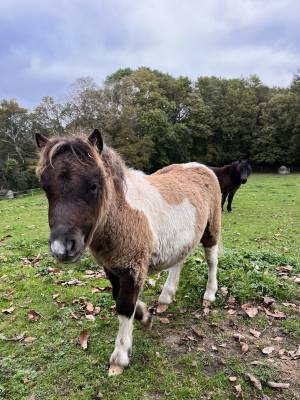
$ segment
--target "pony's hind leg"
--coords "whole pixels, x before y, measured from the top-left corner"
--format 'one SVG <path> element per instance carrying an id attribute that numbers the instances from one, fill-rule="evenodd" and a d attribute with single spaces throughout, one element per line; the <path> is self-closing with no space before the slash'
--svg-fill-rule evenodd
<path id="1" fill-rule="evenodd" d="M 174 300 L 179 281 L 182 267 L 182 263 L 178 263 L 172 267 L 167 271 L 169 271 L 168 276 L 158 300 L 159 304 L 157 311 L 162 312 L 166 310 L 168 305 Z"/>
<path id="2" fill-rule="evenodd" d="M 205 256 L 208 266 L 208 278 L 206 290 L 204 296 L 204 302 L 206 301 L 211 302 L 215 301 L 215 295 L 217 291 L 218 286 L 217 283 L 217 276 L 218 254 L 218 244 L 217 244 L 210 247 L 204 247 L 205 252 Z"/>
<path id="3" fill-rule="evenodd" d="M 135 319 L 139 320 L 146 329 L 150 329 L 152 326 L 152 315 L 149 311 L 145 303 L 140 300 L 138 300 L 136 306 L 135 315 Z"/>

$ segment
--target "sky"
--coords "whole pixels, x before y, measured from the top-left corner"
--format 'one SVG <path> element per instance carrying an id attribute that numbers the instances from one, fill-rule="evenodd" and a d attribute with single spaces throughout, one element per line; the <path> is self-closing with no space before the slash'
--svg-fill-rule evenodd
<path id="1" fill-rule="evenodd" d="M 15 98 L 22 106 L 33 109 L 38 104 L 43 96 L 52 96 L 58 101 L 62 101 L 77 78 L 91 76 L 100 86 L 108 75 L 120 68 L 145 66 L 168 73 L 176 77 L 182 75 L 195 79 L 200 76 L 245 77 L 256 73 L 265 84 L 272 86 L 288 86 L 300 66 L 300 0 L 104 0 L 0 0 L 0 98 Z"/>

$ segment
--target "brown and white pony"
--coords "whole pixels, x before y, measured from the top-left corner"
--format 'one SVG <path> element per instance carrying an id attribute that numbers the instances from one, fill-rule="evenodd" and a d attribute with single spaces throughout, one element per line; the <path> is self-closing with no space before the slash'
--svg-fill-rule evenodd
<path id="1" fill-rule="evenodd" d="M 208 266 L 208 279 L 204 300 L 209 302 L 214 301 L 217 288 L 217 277 L 218 248 L 221 225 L 221 194 L 217 178 L 211 170 L 201 164 L 193 163 L 173 165 L 162 169 L 151 175 L 146 175 L 139 171 L 127 168 L 121 159 L 111 148 L 104 146 L 100 132 L 96 130 L 88 137 L 55 137 L 48 139 L 38 133 L 36 137 L 37 145 L 41 151 L 37 172 L 49 203 L 50 249 L 52 254 L 58 261 L 68 263 L 78 261 L 88 245 L 98 264 L 103 265 L 107 276 L 111 283 L 119 320 L 119 329 L 115 344 L 115 348 L 110 358 L 109 375 L 120 374 L 128 364 L 132 346 L 133 318 L 139 319 L 145 327 L 151 326 L 151 315 L 146 306 L 139 298 L 146 276 L 150 272 L 169 269 L 168 277 L 159 298 L 160 305 L 168 305 L 173 301 L 178 284 L 183 261 L 201 241 L 203 245 Z"/>

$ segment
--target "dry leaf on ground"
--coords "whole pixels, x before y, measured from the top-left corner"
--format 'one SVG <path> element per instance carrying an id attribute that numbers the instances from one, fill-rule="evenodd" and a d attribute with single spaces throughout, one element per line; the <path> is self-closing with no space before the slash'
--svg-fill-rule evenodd
<path id="1" fill-rule="evenodd" d="M 165 317 L 161 317 L 160 319 L 159 317 L 159 321 L 164 324 L 169 324 L 170 322 L 169 318 Z"/>
<path id="2" fill-rule="evenodd" d="M 258 311 L 257 307 L 253 307 L 251 304 L 247 303 L 245 305 L 244 303 L 241 307 L 246 314 L 251 318 L 255 317 L 257 315 Z"/>
<path id="3" fill-rule="evenodd" d="M 246 374 L 246 375 L 254 386 L 260 391 L 262 390 L 262 385 L 259 379 L 258 379 L 253 375 L 249 373 Z"/>
<path id="4" fill-rule="evenodd" d="M 249 351 L 249 347 L 247 343 L 243 342 L 240 342 L 241 348 L 242 353 L 245 353 Z"/>
<path id="5" fill-rule="evenodd" d="M 274 350 L 274 347 L 270 346 L 263 348 L 262 351 L 263 354 L 267 355 L 271 354 Z"/>
<path id="6" fill-rule="evenodd" d="M 264 308 L 264 310 L 267 315 L 278 319 L 282 319 L 286 318 L 286 316 L 283 312 L 276 310 L 275 310 L 272 312 L 271 313 L 268 309 Z"/>
<path id="7" fill-rule="evenodd" d="M 290 385 L 289 383 L 282 383 L 278 382 L 268 381 L 267 383 L 269 387 L 277 389 L 288 389 Z"/>
<path id="8" fill-rule="evenodd" d="M 270 297 L 265 296 L 264 298 L 263 296 L 263 304 L 267 307 L 268 307 L 274 303 L 275 303 L 275 299 Z"/>
<path id="9" fill-rule="evenodd" d="M 87 314 L 93 314 L 94 310 L 94 308 L 93 304 L 88 302 L 87 304 L 86 302 L 86 310 Z"/>
<path id="10" fill-rule="evenodd" d="M 29 310 L 31 311 L 28 311 L 27 315 L 27 319 L 30 321 L 35 322 L 39 320 L 41 316 L 39 313 L 34 310 Z"/>
<path id="11" fill-rule="evenodd" d="M 250 333 L 256 338 L 259 338 L 261 336 L 261 332 L 254 329 L 250 329 Z"/>
<path id="12" fill-rule="evenodd" d="M 4 309 L 3 308 L 1 312 L 4 314 L 11 314 L 15 309 L 15 307 L 9 307 L 11 308 Z"/>
<path id="13" fill-rule="evenodd" d="M 192 326 L 191 328 L 194 333 L 200 338 L 203 339 L 205 335 L 204 334 L 201 330 L 201 329 L 196 326 Z"/>

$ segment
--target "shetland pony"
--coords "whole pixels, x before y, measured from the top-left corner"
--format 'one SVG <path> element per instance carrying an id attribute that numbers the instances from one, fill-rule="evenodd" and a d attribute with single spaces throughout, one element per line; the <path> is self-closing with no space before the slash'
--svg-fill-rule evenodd
<path id="1" fill-rule="evenodd" d="M 110 358 L 109 376 L 119 374 L 129 363 L 132 345 L 133 318 L 139 319 L 146 328 L 151 326 L 151 315 L 146 306 L 139 298 L 147 274 L 164 269 L 169 269 L 168 277 L 159 298 L 159 305 L 165 308 L 173 301 L 179 280 L 181 268 L 184 260 L 200 242 L 203 244 L 208 265 L 208 279 L 204 300 L 208 302 L 214 301 L 217 288 L 217 277 L 218 248 L 221 225 L 221 194 L 217 178 L 209 168 L 197 163 L 178 164 L 167 167 L 151 175 L 146 175 L 139 171 L 127 168 L 121 158 L 110 148 L 104 145 L 101 134 L 97 129 L 88 137 L 54 137 L 50 139 L 36 133 L 36 141 L 40 151 L 40 158 L 37 168 L 37 174 L 48 199 L 50 235 L 49 244 L 51 253 L 58 261 L 68 263 L 79 261 L 86 247 L 89 247 L 93 256 L 99 264 L 104 266 L 106 274 L 112 285 L 112 293 L 115 300 L 119 321 L 119 330 L 116 338 L 114 350 Z"/>
<path id="2" fill-rule="evenodd" d="M 230 212 L 232 211 L 232 203 L 234 195 L 241 185 L 246 183 L 250 174 L 251 174 L 252 170 L 251 166 L 248 160 L 239 160 L 231 163 L 222 167 L 209 167 L 213 170 L 217 177 L 219 182 L 222 194 L 222 211 L 228 195 L 227 211 Z"/>

